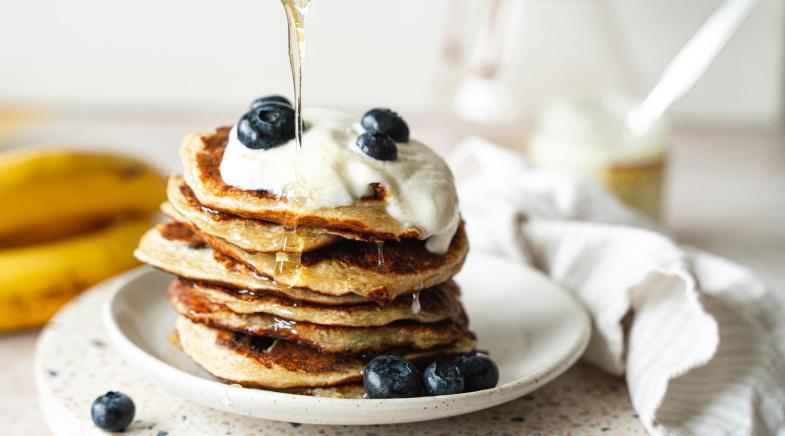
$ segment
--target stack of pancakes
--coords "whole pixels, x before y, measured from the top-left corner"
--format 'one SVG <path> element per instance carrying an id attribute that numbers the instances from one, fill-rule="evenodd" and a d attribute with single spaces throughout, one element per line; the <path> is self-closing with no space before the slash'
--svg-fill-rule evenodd
<path id="1" fill-rule="evenodd" d="M 459 299 L 459 289 L 451 279 L 461 268 L 469 246 L 461 225 L 445 255 L 429 253 L 418 229 L 403 225 L 385 213 L 385 188 L 374 185 L 373 194 L 348 207 L 310 210 L 264 191 L 243 191 L 223 183 L 218 170 L 227 141 L 228 128 L 187 137 L 181 149 L 185 177 L 170 177 L 167 202 L 161 207 L 170 220 L 145 234 L 136 253 L 140 260 L 177 276 L 169 288 L 169 300 L 179 315 L 175 328 L 180 347 L 200 365 L 218 378 L 241 385 L 326 396 L 361 396 L 361 372 L 366 362 L 380 354 L 400 354 L 413 361 L 425 363 L 473 350 L 475 341 Z"/>

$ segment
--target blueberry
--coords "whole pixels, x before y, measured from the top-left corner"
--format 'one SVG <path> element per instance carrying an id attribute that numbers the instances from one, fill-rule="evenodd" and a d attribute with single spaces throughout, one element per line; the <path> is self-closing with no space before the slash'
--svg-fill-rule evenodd
<path id="1" fill-rule="evenodd" d="M 251 105 L 250 109 L 255 109 L 258 107 L 265 105 L 269 103 L 274 103 L 281 104 L 292 107 L 291 102 L 285 97 L 278 95 L 272 95 L 270 96 L 262 97 L 255 99 Z"/>
<path id="2" fill-rule="evenodd" d="M 459 356 L 454 362 L 460 367 L 465 379 L 465 391 L 469 392 L 493 388 L 497 385 L 499 378 L 499 371 L 495 362 L 486 355 L 477 353 L 473 353 Z"/>
<path id="3" fill-rule="evenodd" d="M 423 386 L 426 393 L 431 396 L 457 394 L 464 391 L 464 377 L 460 369 L 455 363 L 451 362 L 438 361 L 430 364 L 423 372 Z"/>
<path id="4" fill-rule="evenodd" d="M 239 141 L 251 149 L 269 149 L 281 145 L 294 138 L 295 134 L 294 110 L 290 107 L 275 103 L 269 103 L 250 110 L 237 122 L 237 133 Z"/>
<path id="5" fill-rule="evenodd" d="M 378 132 L 371 132 L 370 131 L 362 134 L 357 138 L 356 145 L 367 155 L 375 159 L 383 161 L 393 161 L 397 159 L 397 145 L 388 135 Z"/>
<path id="6" fill-rule="evenodd" d="M 363 371 L 363 386 L 369 398 L 377 399 L 390 398 L 406 398 L 418 396 L 421 390 L 421 384 L 420 373 L 414 365 L 399 356 L 383 355 L 375 358 L 366 365 Z"/>
<path id="7" fill-rule="evenodd" d="M 126 395 L 122 393 L 110 391 L 96 399 L 93 403 L 91 409 L 91 415 L 93 423 L 98 427 L 106 431 L 113 432 L 123 432 L 133 420 L 135 413 L 135 406 L 132 400 Z"/>
<path id="8" fill-rule="evenodd" d="M 370 110 L 362 117 L 361 124 L 367 131 L 374 131 L 384 133 L 388 135 L 397 142 L 409 142 L 409 130 L 408 126 L 402 118 L 395 112 L 387 108 L 375 108 Z"/>

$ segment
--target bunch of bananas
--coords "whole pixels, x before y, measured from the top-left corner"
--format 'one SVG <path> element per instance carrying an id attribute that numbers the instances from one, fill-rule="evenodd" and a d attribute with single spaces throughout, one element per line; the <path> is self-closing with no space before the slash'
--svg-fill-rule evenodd
<path id="1" fill-rule="evenodd" d="M 57 150 L 23 150 L 0 153 L 0 332 L 41 325 L 65 303 L 87 287 L 136 265 L 132 253 L 141 235 L 149 228 L 164 197 L 165 185 L 163 176 L 147 164 L 125 156 Z"/>

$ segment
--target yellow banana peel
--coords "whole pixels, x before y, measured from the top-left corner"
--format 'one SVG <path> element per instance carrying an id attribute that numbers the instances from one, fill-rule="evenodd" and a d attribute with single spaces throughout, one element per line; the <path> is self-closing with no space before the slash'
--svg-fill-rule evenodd
<path id="1" fill-rule="evenodd" d="M 159 205 L 165 196 L 165 179 L 154 168 L 134 158 L 119 155 L 61 150 L 23 149 L 0 153 L 0 332 L 42 325 L 65 303 L 87 287 L 137 265 L 132 254 L 141 236 L 151 225 Z"/>
<path id="2" fill-rule="evenodd" d="M 73 229 L 90 222 L 101 222 L 120 215 L 150 213 L 157 210 L 165 195 L 165 179 L 156 169 L 134 158 L 117 155 L 59 150 L 23 149 L 0 153 L 0 246 L 19 245 L 41 241 L 41 232 L 47 232 L 45 240 L 71 234 Z"/>
<path id="3" fill-rule="evenodd" d="M 95 230 L 51 242 L 0 250 L 0 332 L 42 325 L 65 303 L 86 288 L 138 264 L 132 254 L 142 234 L 152 225 L 153 219 L 149 216 L 122 219 Z"/>

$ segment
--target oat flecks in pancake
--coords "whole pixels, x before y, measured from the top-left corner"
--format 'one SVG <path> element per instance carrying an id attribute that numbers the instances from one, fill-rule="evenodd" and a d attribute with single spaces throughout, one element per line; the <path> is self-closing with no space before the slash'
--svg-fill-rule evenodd
<path id="1" fill-rule="evenodd" d="M 250 387 L 260 387 L 276 389 L 311 388 L 322 388 L 359 382 L 364 364 L 374 356 L 353 357 L 337 354 L 321 352 L 311 348 L 286 341 L 276 340 L 270 347 L 260 350 L 252 346 L 250 337 L 237 334 L 195 323 L 180 315 L 177 320 L 177 330 L 183 350 L 198 364 L 217 378 Z M 449 359 L 458 354 L 473 351 L 475 343 L 474 337 L 468 336 L 451 346 L 420 352 L 407 353 L 403 357 L 420 364 L 439 359 Z"/>
<path id="2" fill-rule="evenodd" d="M 172 241 L 181 241 L 187 243 L 196 249 L 200 249 L 206 246 L 205 241 L 197 235 L 193 233 L 190 226 L 182 222 L 172 222 L 160 227 L 160 234 L 164 239 Z"/>
<path id="3" fill-rule="evenodd" d="M 225 184 L 221 178 L 219 168 L 227 140 L 229 128 L 221 128 L 212 132 L 189 135 L 182 144 L 180 153 L 184 166 L 184 179 L 202 205 L 233 215 L 274 222 L 291 226 L 305 226 L 370 235 L 370 239 L 385 240 L 407 238 L 421 238 L 421 232 L 413 227 L 407 227 L 387 214 L 383 193 L 376 187 L 377 196 L 363 199 L 350 206 L 345 206 L 312 210 L 301 209 L 265 191 L 246 191 Z"/>
<path id="4" fill-rule="evenodd" d="M 426 323 L 448 320 L 458 320 L 462 314 L 457 286 L 451 281 L 423 291 L 419 295 L 420 311 L 412 311 L 412 297 L 407 295 L 402 296 L 388 304 L 380 305 L 374 302 L 332 306 L 292 300 L 275 294 L 223 287 L 181 279 L 177 285 L 181 287 L 188 287 L 190 292 L 200 297 L 225 306 L 236 313 L 243 314 L 263 313 L 288 318 L 292 320 L 312 322 L 317 324 L 361 327 L 382 326 L 396 321 L 409 320 Z"/>
<path id="5" fill-rule="evenodd" d="M 302 395 L 313 396 L 325 398 L 358 399 L 364 399 L 365 391 L 361 383 L 352 383 L 348 384 L 329 387 L 311 388 L 296 388 L 284 390 L 280 390 L 281 392 Z"/>
<path id="6" fill-rule="evenodd" d="M 274 278 L 277 282 L 291 287 L 307 289 L 320 293 L 339 296 L 352 293 L 378 301 L 390 301 L 401 295 L 415 292 L 446 281 L 461 269 L 468 250 L 468 242 L 462 225 L 455 236 L 448 252 L 442 256 L 427 252 L 422 241 L 408 240 L 394 243 L 394 248 L 384 247 L 384 262 L 380 264 L 377 250 L 374 244 L 346 240 L 303 255 L 300 267 L 281 274 L 276 274 L 277 263 L 274 255 L 263 253 L 250 253 L 224 240 L 204 234 L 199 234 L 212 248 L 240 262 L 265 277 Z"/>
<path id="7" fill-rule="evenodd" d="M 206 370 L 218 378 L 243 385 L 282 389 L 300 387 L 318 387 L 339 385 L 358 381 L 363 362 L 358 359 L 333 356 L 307 347 L 281 341 L 277 341 L 265 352 L 257 352 L 245 337 L 224 331 L 193 322 L 184 317 L 179 316 L 176 325 L 182 348 L 189 356 Z"/>
<path id="8" fill-rule="evenodd" d="M 180 314 L 195 322 L 226 330 L 281 339 L 312 347 L 330 353 L 357 354 L 378 353 L 383 351 L 406 350 L 423 350 L 446 346 L 466 336 L 466 316 L 461 314 L 456 321 L 449 320 L 433 323 L 419 323 L 411 321 L 399 321 L 385 326 L 355 327 L 320 325 L 312 322 L 296 321 L 267 314 L 238 314 L 223 305 L 198 295 L 193 288 L 174 280 L 169 289 L 169 298 L 172 305 Z"/>
<path id="9" fill-rule="evenodd" d="M 194 246 L 190 238 L 182 240 L 164 238 L 161 232 L 172 223 L 161 224 L 147 232 L 142 238 L 138 247 L 134 254 L 141 261 L 161 270 L 187 279 L 262 293 L 271 293 L 296 300 L 328 305 L 362 304 L 372 301 L 355 294 L 349 294 L 341 296 L 324 295 L 304 289 L 283 287 L 267 278 L 260 276 L 242 264 L 233 261 L 221 262 L 216 254 L 209 246 Z"/>
<path id="10" fill-rule="evenodd" d="M 283 249 L 295 248 L 299 251 L 311 251 L 338 241 L 340 236 L 354 238 L 359 237 L 349 233 L 334 234 L 319 228 L 299 226 L 292 233 L 280 224 L 260 220 L 244 218 L 227 214 L 210 208 L 200 204 L 191 190 L 180 177 L 174 176 L 169 179 L 168 190 L 169 201 L 176 212 L 186 220 L 201 231 L 210 235 L 224 239 L 246 250 L 260 252 L 274 253 Z M 289 241 L 286 247 L 281 247 L 281 242 L 285 236 Z M 164 212 L 171 216 L 170 211 L 164 208 Z"/>

